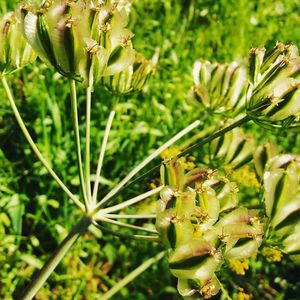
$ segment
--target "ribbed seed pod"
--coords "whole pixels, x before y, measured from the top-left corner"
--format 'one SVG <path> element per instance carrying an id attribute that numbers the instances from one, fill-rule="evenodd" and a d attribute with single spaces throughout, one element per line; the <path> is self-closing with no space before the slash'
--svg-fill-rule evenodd
<path id="1" fill-rule="evenodd" d="M 300 125 L 300 81 L 299 77 L 300 65 L 300 59 L 296 46 L 277 43 L 273 50 L 265 55 L 265 49 L 251 49 L 249 57 L 250 75 L 251 88 L 247 97 L 247 112 L 250 118 L 259 124 L 265 127 L 288 128 L 298 129 Z"/>
<path id="2" fill-rule="evenodd" d="M 226 113 L 232 116 L 236 115 L 243 110 L 245 103 L 247 86 L 248 86 L 245 69 L 240 66 L 237 62 L 233 62 L 226 64 L 212 63 L 208 61 L 195 61 L 193 72 L 194 80 L 194 85 L 192 88 L 192 97 L 199 106 L 203 109 L 208 110 L 214 113 Z"/>
<path id="3" fill-rule="evenodd" d="M 257 149 L 254 153 L 254 161 L 256 172 L 260 179 L 263 179 L 263 175 L 267 164 L 273 156 L 274 157 L 277 153 L 277 152 L 274 144 L 272 144 L 268 142 L 265 143 L 257 148 Z"/>
<path id="4" fill-rule="evenodd" d="M 146 60 L 142 54 L 136 53 L 134 63 L 121 72 L 112 76 L 103 77 L 103 83 L 110 91 L 118 96 L 141 90 L 144 86 L 148 79 L 154 71 L 154 66 L 152 62 L 148 60 Z"/>
<path id="5" fill-rule="evenodd" d="M 237 169 L 243 166 L 249 162 L 253 159 L 253 154 L 255 147 L 254 138 L 250 135 L 245 134 L 241 128 L 236 128 L 231 131 L 227 133 L 219 138 L 214 140 L 211 144 L 211 153 L 212 159 L 221 159 L 225 166 L 224 168 Z"/>
<path id="6" fill-rule="evenodd" d="M 0 18 L 0 72 L 2 76 L 15 71 L 34 61 L 36 59 L 36 55 L 31 47 L 27 42 L 23 36 L 20 25 L 20 21 L 15 12 L 9 12 Z"/>
<path id="7" fill-rule="evenodd" d="M 41 58 L 47 63 L 55 67 L 58 72 L 67 77 L 81 80 L 86 85 L 92 86 L 99 81 L 102 76 L 109 76 L 120 72 L 132 64 L 134 57 L 134 51 L 132 48 L 131 39 L 133 35 L 126 27 L 127 23 L 127 15 L 124 6 L 100 1 L 78 0 L 52 0 L 48 1 L 44 1 L 41 6 L 37 6 L 26 4 L 21 5 L 20 9 L 23 22 L 23 30 L 25 37 Z"/>
<path id="8" fill-rule="evenodd" d="M 273 157 L 269 163 L 266 171 L 264 174 L 264 187 L 265 191 L 264 200 L 266 209 L 266 213 L 270 220 L 270 225 L 273 229 L 277 237 L 282 241 L 284 248 L 283 250 L 290 255 L 298 263 L 300 263 L 300 241 L 299 237 L 300 219 L 300 157 L 295 155 L 290 155 L 286 154 Z"/>
<path id="9" fill-rule="evenodd" d="M 158 201 L 156 227 L 160 235 L 161 240 L 169 250 L 169 264 L 171 273 L 178 278 L 178 290 L 182 296 L 191 296 L 198 292 L 206 299 L 218 293 L 220 285 L 216 275 L 225 260 L 247 258 L 256 252 L 261 243 L 264 225 L 260 220 L 257 211 L 237 207 L 237 186 L 226 178 L 209 169 L 197 168 L 185 174 L 179 160 L 172 160 L 162 167 L 162 181 L 165 186 L 161 193 L 161 200 Z M 234 209 L 229 213 L 225 214 L 228 209 Z"/>

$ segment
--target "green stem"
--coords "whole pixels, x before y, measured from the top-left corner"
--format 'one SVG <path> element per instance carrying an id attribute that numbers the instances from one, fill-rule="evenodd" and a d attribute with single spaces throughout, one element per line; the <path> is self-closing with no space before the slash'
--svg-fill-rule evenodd
<path id="1" fill-rule="evenodd" d="M 81 235 L 86 232 L 88 228 L 92 221 L 89 218 L 83 217 L 73 228 L 67 236 L 54 252 L 50 258 L 47 262 L 42 268 L 34 277 L 30 284 L 27 286 L 20 299 L 23 300 L 29 300 L 33 298 L 57 266 L 67 253 L 78 238 Z"/>
<path id="2" fill-rule="evenodd" d="M 143 231 L 151 233 L 153 233 L 157 234 L 157 231 L 154 229 L 138 226 L 122 222 L 114 220 L 112 220 L 103 216 L 102 216 L 98 218 L 98 220 L 104 222 L 116 225 L 121 227 L 134 229 L 137 230 Z"/>
<path id="3" fill-rule="evenodd" d="M 72 118 L 74 133 L 76 149 L 77 160 L 78 170 L 79 174 L 81 191 L 87 211 L 89 206 L 89 201 L 87 197 L 86 189 L 83 172 L 82 161 L 80 145 L 80 137 L 78 120 L 77 105 L 76 84 L 74 79 L 69 79 L 70 91 L 71 100 Z"/>
<path id="4" fill-rule="evenodd" d="M 136 235 L 121 233 L 114 230 L 109 229 L 99 224 L 94 220 L 93 221 L 93 225 L 103 231 L 108 233 L 119 237 L 129 239 L 127 238 L 133 239 L 147 241 L 154 242 L 158 242 L 159 240 L 159 236 L 157 235 Z"/>
<path id="5" fill-rule="evenodd" d="M 87 195 L 89 200 L 92 199 L 91 192 L 90 172 L 90 137 L 91 117 L 91 106 L 92 90 L 92 86 L 88 86 L 86 90 L 86 159 L 85 163 L 86 171 L 86 185 Z"/>
<path id="6" fill-rule="evenodd" d="M 100 152 L 97 166 L 95 182 L 94 184 L 93 191 L 92 203 L 95 207 L 96 205 L 97 195 L 98 191 L 98 187 L 100 182 L 100 178 L 103 162 L 106 148 L 109 135 L 113 120 L 115 115 L 115 110 L 111 111 L 107 122 L 103 139 Z"/>
<path id="7" fill-rule="evenodd" d="M 164 256 L 165 252 L 163 251 L 158 254 L 154 257 L 151 258 L 147 260 L 143 263 L 137 268 L 120 281 L 116 284 L 108 292 L 101 296 L 101 300 L 105 300 L 109 299 L 118 292 L 119 292 L 121 288 L 122 288 L 132 281 L 143 272 L 147 269 L 153 264 L 160 260 Z"/>
<path id="8" fill-rule="evenodd" d="M 195 150 L 217 138 L 223 135 L 229 131 L 233 129 L 246 123 L 251 120 L 251 118 L 247 116 L 245 116 L 239 120 L 229 126 L 218 131 L 214 134 L 208 137 L 188 148 L 183 151 L 176 156 L 177 157 L 179 158 Z M 125 190 L 132 186 L 136 184 L 145 178 L 153 174 L 158 172 L 161 166 L 161 164 L 155 166 L 151 169 L 135 179 L 125 186 L 123 186 L 112 196 L 110 200 L 111 200 L 115 199 L 117 195 L 118 195 Z"/>
<path id="9" fill-rule="evenodd" d="M 122 202 L 119 204 L 103 209 L 102 209 L 97 213 L 94 215 L 94 219 L 96 219 L 99 217 L 100 217 L 105 214 L 109 214 L 109 213 L 118 211 L 125 208 L 129 206 L 137 203 L 149 197 L 158 193 L 162 190 L 164 186 L 160 186 L 156 188 L 147 192 L 130 199 Z"/>
<path id="10" fill-rule="evenodd" d="M 31 147 L 33 151 L 37 157 L 41 162 L 47 170 L 49 173 L 62 189 L 77 206 L 84 212 L 85 208 L 83 204 L 79 201 L 65 185 L 60 179 L 51 167 L 49 163 L 43 156 L 37 147 L 26 127 L 16 105 L 12 94 L 5 77 L 1 77 L 2 82 L 12 109 L 19 126 L 27 141 Z"/>

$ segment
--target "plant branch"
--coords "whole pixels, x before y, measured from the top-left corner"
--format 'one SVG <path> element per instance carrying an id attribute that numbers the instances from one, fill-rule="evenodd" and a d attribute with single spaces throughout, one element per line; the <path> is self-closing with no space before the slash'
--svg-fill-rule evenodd
<path id="1" fill-rule="evenodd" d="M 112 219 L 155 219 L 156 217 L 156 215 L 154 214 L 121 214 L 105 214 L 104 217 Z"/>
<path id="2" fill-rule="evenodd" d="M 89 202 L 86 191 L 84 178 L 83 171 L 81 154 L 80 143 L 80 137 L 78 120 L 77 105 L 76 84 L 74 79 L 69 79 L 70 91 L 71 100 L 72 118 L 75 141 L 76 151 L 78 169 L 80 182 L 81 191 L 87 211 L 89 206 Z"/>
<path id="3" fill-rule="evenodd" d="M 170 160 L 176 157 L 180 158 L 181 157 L 201 147 L 206 144 L 230 131 L 235 128 L 244 124 L 251 120 L 251 118 L 247 116 L 245 116 L 239 120 L 229 126 L 218 131 L 214 134 L 208 137 L 188 148 L 172 158 L 170 158 Z M 161 164 L 155 166 L 148 171 L 138 177 L 130 182 L 125 186 L 123 186 L 112 196 L 110 200 L 115 199 L 117 195 L 118 195 L 125 190 L 136 184 L 145 178 L 146 178 L 151 175 L 158 172 L 161 166 Z"/>
<path id="4" fill-rule="evenodd" d="M 133 198 L 123 202 L 114 206 L 109 207 L 101 210 L 97 213 L 94 215 L 94 219 L 96 219 L 104 214 L 108 214 L 109 213 L 118 211 L 129 206 L 137 203 L 153 195 L 158 193 L 162 190 L 164 186 L 160 186 L 143 194 L 137 196 Z"/>
<path id="5" fill-rule="evenodd" d="M 1 79 L 9 101 L 14 114 L 20 128 L 27 141 L 35 154 L 49 173 L 57 183 L 73 202 L 83 211 L 86 210 L 84 206 L 77 198 L 66 186 L 57 175 L 51 167 L 49 163 L 44 157 L 39 150 L 36 145 L 27 129 L 25 124 L 20 114 L 16 105 L 12 94 L 5 77 L 2 76 Z"/>
<path id="6" fill-rule="evenodd" d="M 88 86 L 86 90 L 86 154 L 85 164 L 86 176 L 86 185 L 87 197 L 89 200 L 92 199 L 91 195 L 91 191 L 90 172 L 90 137 L 91 117 L 91 104 L 92 90 L 92 86 Z"/>
<path id="7" fill-rule="evenodd" d="M 83 217 L 73 228 L 67 236 L 54 252 L 50 258 L 44 266 L 38 272 L 22 294 L 21 300 L 31 300 L 35 296 L 39 289 L 40 289 L 56 267 L 64 257 L 65 255 L 70 249 L 78 238 L 81 235 L 86 232 L 88 228 L 92 221 L 89 218 Z"/>
<path id="8" fill-rule="evenodd" d="M 144 160 L 137 166 L 124 178 L 101 200 L 95 208 L 92 213 L 94 213 L 98 211 L 100 207 L 102 207 L 104 203 L 111 199 L 112 197 L 116 195 L 121 188 L 133 177 L 150 162 L 162 152 L 174 143 L 192 130 L 198 126 L 199 126 L 200 122 L 201 121 L 197 120 L 187 127 L 181 131 L 164 144 L 155 151 Z"/>
<path id="9" fill-rule="evenodd" d="M 99 216 L 97 220 L 100 221 L 116 225 L 121 227 L 130 228 L 132 229 L 139 230 L 151 233 L 157 233 L 157 231 L 155 229 L 147 228 L 130 224 L 114 220 L 109 219 L 103 216 L 100 217 Z"/>
<path id="10" fill-rule="evenodd" d="M 137 268 L 116 284 L 106 293 L 100 297 L 102 300 L 106 300 L 109 299 L 118 292 L 121 291 L 119 290 L 128 284 L 128 283 L 132 281 L 143 272 L 153 264 L 162 259 L 165 253 L 166 252 L 162 251 L 155 256 L 147 260 L 143 263 Z"/>
<path id="11" fill-rule="evenodd" d="M 116 236 L 123 238 L 127 238 L 139 240 L 149 241 L 154 242 L 158 242 L 159 240 L 159 236 L 157 235 L 153 236 L 155 235 L 147 236 L 149 235 L 134 235 L 117 232 L 117 231 L 109 229 L 99 224 L 94 220 L 92 222 L 93 225 L 103 231 Z"/>
<path id="12" fill-rule="evenodd" d="M 115 110 L 111 111 L 107 122 L 105 131 L 102 143 L 98 161 L 96 173 L 95 184 L 94 182 L 93 193 L 92 202 L 95 207 L 96 205 L 96 201 L 100 179 L 101 172 L 106 148 L 109 135 L 114 116 L 115 116 Z"/>

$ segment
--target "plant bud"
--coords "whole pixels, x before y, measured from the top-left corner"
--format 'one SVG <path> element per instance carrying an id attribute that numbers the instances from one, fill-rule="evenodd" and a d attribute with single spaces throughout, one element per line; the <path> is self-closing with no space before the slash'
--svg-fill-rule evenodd
<path id="1" fill-rule="evenodd" d="M 284 155 L 276 156 L 270 160 L 266 171 L 264 174 L 264 185 L 265 193 L 264 198 L 266 213 L 270 220 L 269 222 L 276 236 L 282 241 L 285 252 L 289 254 L 300 264 L 300 244 L 299 239 L 300 217 L 300 157 L 296 155 L 289 155 Z"/>
<path id="2" fill-rule="evenodd" d="M 117 74 L 110 76 L 103 77 L 103 83 L 110 91 L 118 96 L 123 94 L 127 94 L 136 91 L 141 91 L 150 76 L 154 72 L 154 67 L 151 61 L 146 60 L 141 54 L 136 54 L 134 63 L 126 68 L 126 69 Z"/>
<path id="3" fill-rule="evenodd" d="M 192 97 L 199 106 L 203 109 L 205 109 L 214 113 L 226 113 L 232 115 L 237 115 L 244 107 L 246 96 L 247 83 L 246 76 L 246 72 L 238 63 L 234 62 L 227 64 L 210 63 L 209 61 L 195 61 L 193 72 L 194 80 L 194 85 L 192 88 Z"/>
<path id="4" fill-rule="evenodd" d="M 215 140 L 211 143 L 211 147 L 212 159 L 221 159 L 225 165 L 225 168 L 237 169 L 243 166 L 252 160 L 255 147 L 254 140 L 252 136 L 245 134 L 241 128 L 236 128 L 221 137 Z"/>
<path id="5" fill-rule="evenodd" d="M 0 72 L 2 76 L 15 71 L 34 61 L 36 57 L 35 53 L 22 35 L 20 24 L 20 20 L 19 20 L 14 12 L 9 12 L 0 18 Z"/>
<path id="6" fill-rule="evenodd" d="M 300 82 L 299 78 L 300 64 L 300 59 L 297 48 L 292 45 L 285 45 L 278 42 L 274 49 L 266 55 L 264 55 L 264 50 L 260 49 L 251 49 L 249 58 L 251 87 L 247 96 L 247 115 L 257 123 L 265 127 L 286 128 L 298 128 L 300 124 Z"/>

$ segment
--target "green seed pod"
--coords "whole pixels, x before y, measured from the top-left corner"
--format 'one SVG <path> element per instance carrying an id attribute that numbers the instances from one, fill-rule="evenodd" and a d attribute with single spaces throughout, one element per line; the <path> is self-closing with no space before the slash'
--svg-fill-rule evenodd
<path id="1" fill-rule="evenodd" d="M 241 167 L 250 162 L 253 158 L 253 154 L 255 147 L 254 138 L 250 135 L 246 135 L 241 128 L 236 128 L 219 138 L 214 140 L 211 144 L 211 159 L 221 159 L 224 164 L 225 164 L 225 168 L 236 169 Z"/>
<path id="2" fill-rule="evenodd" d="M 195 61 L 193 72 L 194 78 L 194 85 L 192 89 L 192 97 L 199 106 L 214 113 L 225 113 L 233 116 L 239 114 L 243 109 L 245 104 L 247 84 L 246 75 L 246 71 L 238 63 L 234 62 L 227 64 L 210 63 L 209 61 Z"/>
<path id="3" fill-rule="evenodd" d="M 53 66 L 58 72 L 67 77 L 83 81 L 83 85 L 91 86 L 98 82 L 103 76 L 109 76 L 120 72 L 128 67 L 134 60 L 134 51 L 132 47 L 131 39 L 134 35 L 126 28 L 127 22 L 127 15 L 123 6 L 99 1 L 77 0 L 51 0 L 43 2 L 40 7 L 24 4 L 20 7 L 23 23 L 23 30 L 25 37 L 43 61 Z"/>
<path id="4" fill-rule="evenodd" d="M 158 202 L 156 225 L 161 240 L 168 249 L 170 271 L 178 280 L 178 290 L 182 296 L 191 296 L 198 292 L 206 299 L 218 293 L 220 285 L 216 275 L 225 259 L 234 259 L 247 258 L 256 252 L 261 243 L 264 227 L 256 211 L 243 208 L 237 208 L 237 186 L 226 178 L 219 175 L 214 171 L 202 168 L 197 168 L 186 173 L 178 160 L 174 159 L 165 163 L 161 170 L 162 181 L 165 186 L 161 193 L 161 198 Z M 228 213 L 225 212 L 230 209 L 234 210 Z"/>
<path id="5" fill-rule="evenodd" d="M 81 21 L 79 16 L 73 14 L 72 7 L 76 4 L 71 1 L 64 1 L 55 0 L 51 1 L 44 1 L 40 7 L 25 4 L 20 7 L 23 21 L 23 31 L 27 40 L 43 61 L 51 65 L 60 73 L 64 76 L 71 78 L 78 78 L 78 68 L 80 59 L 84 55 L 83 48 L 83 41 L 81 37 L 77 35 L 75 28 Z M 84 21 L 81 25 L 83 32 L 85 27 Z"/>
<path id="6" fill-rule="evenodd" d="M 97 83 L 102 77 L 115 75 L 126 69 L 133 64 L 135 57 L 135 52 L 133 48 L 131 40 L 134 34 L 126 28 L 127 24 L 127 14 L 123 4 L 110 3 L 109 4 L 103 3 L 103 4 L 99 4 L 91 8 L 87 7 L 84 13 L 90 17 L 88 17 L 89 21 L 89 34 L 84 38 L 85 48 L 85 56 L 80 67 L 80 73 L 86 85 L 92 85 Z"/>
<path id="7" fill-rule="evenodd" d="M 152 62 L 147 60 L 140 54 L 136 53 L 134 63 L 121 72 L 112 76 L 103 77 L 103 83 L 110 91 L 118 96 L 123 94 L 127 94 L 136 91 L 140 91 L 144 86 L 148 79 L 154 71 L 154 66 Z"/>
<path id="8" fill-rule="evenodd" d="M 283 243 L 284 251 L 291 255 L 300 264 L 300 244 L 298 236 L 299 235 L 300 219 L 299 220 L 300 212 L 300 157 L 295 155 L 289 155 L 284 155 L 276 156 L 270 160 L 266 171 L 264 174 L 264 187 L 265 191 L 264 200 L 266 211 L 266 213 L 270 220 L 270 225 L 273 229 L 276 235 Z"/>
<path id="9" fill-rule="evenodd" d="M 292 45 L 285 45 L 279 42 L 272 51 L 264 56 L 264 50 L 258 49 L 252 49 L 250 52 L 250 73 L 251 87 L 249 90 L 247 98 L 247 113 L 249 117 L 262 126 L 266 127 L 285 128 L 292 128 L 297 129 L 300 125 L 300 82 L 299 78 L 300 64 L 300 59 L 297 48 Z"/>
<path id="10" fill-rule="evenodd" d="M 277 152 L 275 147 L 276 146 L 268 142 L 258 147 L 254 154 L 254 162 L 257 175 L 262 179 L 267 164 L 270 160 L 273 157 L 277 154 Z"/>
<path id="11" fill-rule="evenodd" d="M 36 55 L 30 46 L 22 35 L 20 24 L 20 20 L 14 12 L 9 12 L 0 18 L 0 72 L 2 76 L 15 71 L 34 61 L 36 59 Z"/>

